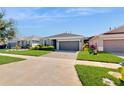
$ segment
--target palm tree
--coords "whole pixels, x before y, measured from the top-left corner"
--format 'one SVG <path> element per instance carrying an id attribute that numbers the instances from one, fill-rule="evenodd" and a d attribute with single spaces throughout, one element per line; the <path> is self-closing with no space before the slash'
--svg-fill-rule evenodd
<path id="1" fill-rule="evenodd" d="M 8 20 L 6 20 L 4 19 L 5 13 L 2 9 L 2 12 L 0 12 L 0 43 L 5 44 L 9 41 L 7 40 L 9 40 L 13 39 L 16 35 L 16 28 L 14 26 L 14 21 L 12 19 Z"/>

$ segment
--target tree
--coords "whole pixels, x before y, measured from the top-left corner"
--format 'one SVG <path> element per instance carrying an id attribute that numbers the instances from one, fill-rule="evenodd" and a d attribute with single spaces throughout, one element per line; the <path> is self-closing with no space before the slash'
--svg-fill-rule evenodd
<path id="1" fill-rule="evenodd" d="M 14 25 L 14 21 L 12 19 L 8 20 L 6 20 L 4 19 L 5 13 L 6 12 L 2 10 L 2 12 L 0 12 L 0 43 L 6 44 L 8 40 L 12 40 L 15 36 L 16 38 L 16 29 Z"/>

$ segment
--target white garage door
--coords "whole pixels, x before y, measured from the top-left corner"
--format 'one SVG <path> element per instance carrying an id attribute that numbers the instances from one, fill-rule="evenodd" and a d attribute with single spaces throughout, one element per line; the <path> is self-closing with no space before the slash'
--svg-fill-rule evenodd
<path id="1" fill-rule="evenodd" d="M 64 50 L 77 51 L 79 50 L 79 41 L 60 41 L 59 44 L 59 50 Z"/>
<path id="2" fill-rule="evenodd" d="M 104 51 L 111 52 L 124 52 L 124 40 L 105 40 L 103 41 L 104 47 Z"/>

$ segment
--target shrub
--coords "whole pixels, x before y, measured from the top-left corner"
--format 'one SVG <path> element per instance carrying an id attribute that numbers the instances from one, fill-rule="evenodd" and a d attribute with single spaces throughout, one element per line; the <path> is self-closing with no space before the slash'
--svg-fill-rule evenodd
<path id="1" fill-rule="evenodd" d="M 93 45 L 89 46 L 89 50 L 88 48 L 89 54 L 91 54 L 96 55 L 98 51 L 97 50 L 97 46 Z"/>
<path id="2" fill-rule="evenodd" d="M 16 45 L 15 47 L 16 49 L 20 49 L 22 48 L 18 45 Z"/>
<path id="3" fill-rule="evenodd" d="M 22 49 L 29 49 L 30 47 L 30 45 L 28 44 L 24 46 L 21 46 Z"/>
<path id="4" fill-rule="evenodd" d="M 83 47 L 83 51 L 88 51 L 89 47 L 89 44 L 88 43 L 84 43 Z"/>
<path id="5" fill-rule="evenodd" d="M 54 50 L 54 46 L 46 46 L 38 45 L 34 47 L 29 48 L 31 49 L 36 50 L 52 50 L 50 51 Z"/>
<path id="6" fill-rule="evenodd" d="M 54 50 L 54 46 L 42 46 L 41 50 Z"/>
<path id="7" fill-rule="evenodd" d="M 41 48 L 42 47 L 38 45 L 33 48 L 36 50 L 40 50 Z"/>

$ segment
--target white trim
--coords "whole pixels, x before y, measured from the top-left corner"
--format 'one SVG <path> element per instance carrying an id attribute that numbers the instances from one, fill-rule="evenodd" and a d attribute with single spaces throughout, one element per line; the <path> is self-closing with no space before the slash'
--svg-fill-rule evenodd
<path id="1" fill-rule="evenodd" d="M 62 40 L 57 40 L 60 41 L 80 41 L 80 39 L 64 39 Z"/>
<path id="2" fill-rule="evenodd" d="M 79 41 L 79 50 L 83 50 L 82 49 L 83 42 Z"/>
<path id="3" fill-rule="evenodd" d="M 124 34 L 115 34 L 111 35 L 100 35 L 100 38 L 105 39 L 124 39 Z"/>
<path id="4" fill-rule="evenodd" d="M 62 37 L 50 38 L 48 39 L 66 39 L 64 38 L 69 39 L 83 39 L 85 37 L 81 36 L 76 36 L 72 37 Z"/>
<path id="5" fill-rule="evenodd" d="M 117 40 L 124 39 L 124 38 L 103 38 L 103 40 Z"/>
<path id="6" fill-rule="evenodd" d="M 59 42 L 60 41 L 56 40 L 56 49 L 59 50 Z"/>

